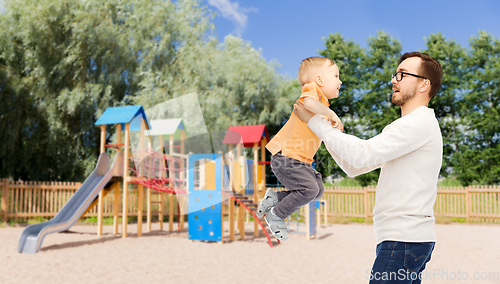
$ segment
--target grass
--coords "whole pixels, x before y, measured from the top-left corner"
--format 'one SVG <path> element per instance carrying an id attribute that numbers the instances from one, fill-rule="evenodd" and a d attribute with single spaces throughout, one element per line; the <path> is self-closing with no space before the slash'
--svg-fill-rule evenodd
<path id="1" fill-rule="evenodd" d="M 365 223 L 365 218 L 359 217 L 351 217 L 336 216 L 332 217 L 328 217 L 328 224 L 340 224 L 359 223 Z M 294 223 L 297 222 L 297 214 L 295 213 L 290 216 L 291 220 L 290 222 Z M 304 213 L 301 213 L 300 220 L 300 222 L 305 223 L 305 217 Z M 254 220 L 253 216 L 250 216 L 249 219 L 250 222 L 253 222 Z M 228 221 L 228 216 L 224 216 L 224 221 Z M 323 223 L 323 218 L 322 221 Z M 368 222 L 371 223 L 373 222 Z"/>
<path id="2" fill-rule="evenodd" d="M 361 223 L 365 223 L 365 218 L 347 217 L 339 216 L 335 216 L 333 217 L 329 217 L 328 220 L 328 224 L 340 224 Z M 435 219 L 435 223 L 438 224 L 444 224 L 463 223 L 467 223 L 466 218 L 454 217 L 450 217 L 436 216 Z M 368 223 L 373 223 L 373 220 L 371 219 L 370 218 Z M 475 222 L 471 222 L 469 223 L 473 223 Z"/>
<path id="3" fill-rule="evenodd" d="M 41 223 L 44 222 L 48 221 L 48 220 L 42 217 L 37 217 L 35 218 L 29 219 L 27 222 L 28 225 Z"/>
<path id="4" fill-rule="evenodd" d="M 328 219 L 328 224 L 342 224 L 361 223 L 365 223 L 365 218 L 359 217 L 329 216 Z M 467 223 L 465 218 L 453 217 L 435 216 L 435 223 L 438 224 Z M 90 217 L 83 220 L 78 221 L 79 223 L 93 225 L 97 225 L 97 217 Z M 13 220 L 9 220 L 9 223 L 0 223 L 0 228 L 10 227 L 14 227 L 19 226 L 20 223 Z M 28 225 L 35 224 L 48 221 L 47 219 L 40 217 L 36 217 L 38 218 L 30 219 L 27 223 Z M 113 225 L 113 217 L 107 217 L 103 219 L 103 225 Z M 133 216 L 128 218 L 128 223 L 132 223 L 137 222 L 137 216 Z M 296 214 L 291 215 L 293 222 L 296 222 Z M 250 216 L 249 221 L 253 223 L 254 219 L 253 216 Z M 301 222 L 305 222 L 304 218 L 305 217 L 301 216 Z M 119 218 L 118 223 L 121 224 L 122 222 L 122 218 Z M 225 216 L 223 220 L 228 221 L 228 216 Z M 164 222 L 168 222 L 168 216 L 164 220 Z M 372 223 L 374 222 L 370 219 L 368 223 Z M 177 218 L 174 218 L 174 222 L 177 222 Z"/>
<path id="5" fill-rule="evenodd" d="M 451 218 L 439 216 L 436 216 L 435 219 L 435 223 L 438 224 L 450 224 L 452 223 Z"/>
<path id="6" fill-rule="evenodd" d="M 49 221 L 47 219 L 42 217 L 30 218 L 27 222 L 16 219 L 12 219 L 7 222 L 9 223 L 0 223 L 0 228 L 11 227 L 17 227 L 20 225 L 25 224 L 29 225 L 36 224 Z M 77 221 L 81 224 L 94 225 L 94 226 L 98 224 L 97 216 L 93 216 Z M 114 225 L 114 217 L 103 217 L 103 225 Z M 137 223 L 137 216 L 132 216 L 127 218 L 129 223 Z M 168 216 L 165 216 L 163 221 L 169 223 Z M 118 220 L 118 224 L 122 224 L 122 219 L 121 216 Z M 174 222 L 177 222 L 177 216 L 174 216 Z M 187 218 L 184 219 L 187 221 Z"/>
<path id="7" fill-rule="evenodd" d="M 452 218 L 448 218 L 452 221 L 450 222 L 457 223 L 467 223 L 467 219 L 466 218 L 454 217 L 450 217 Z"/>
<path id="8" fill-rule="evenodd" d="M 97 216 L 91 216 L 93 217 L 86 218 L 84 219 L 79 221 L 79 223 L 95 225 L 98 223 L 98 219 Z M 114 222 L 114 218 L 112 217 L 104 217 L 103 220 L 103 225 L 113 225 Z M 119 218 L 118 223 L 121 224 L 122 220 L 122 218 Z M 131 219 L 129 218 L 128 218 L 129 220 Z"/>
<path id="9" fill-rule="evenodd" d="M 361 183 L 355 179 L 353 178 L 345 177 L 340 180 L 336 181 L 333 183 L 324 183 L 325 187 L 329 186 L 329 187 L 333 186 L 338 187 L 362 187 Z M 441 187 L 461 187 L 463 186 L 459 180 L 452 176 L 438 180 L 438 186 Z M 482 185 L 482 183 L 477 183 L 477 185 Z M 473 184 L 476 185 L 476 183 Z"/>
<path id="10" fill-rule="evenodd" d="M 362 187 L 362 186 L 357 180 L 353 178 L 346 177 L 342 179 L 334 182 L 335 183 L 324 183 L 325 188 L 326 186 L 345 187 Z"/>
<path id="11" fill-rule="evenodd" d="M 441 180 L 438 180 L 438 184 L 436 184 L 440 187 L 460 187 L 464 186 L 460 183 L 460 181 L 453 177 L 448 177 Z"/>
<path id="12" fill-rule="evenodd" d="M 98 220 L 97 216 L 93 216 L 89 217 L 79 221 L 79 223 L 95 225 L 97 225 Z M 103 225 L 113 225 L 114 223 L 114 218 L 112 217 L 104 217 L 103 220 Z M 129 216 L 131 217 L 127 217 L 127 223 L 137 223 L 137 216 Z M 168 216 L 164 216 L 163 222 L 169 222 Z M 122 219 L 120 216 L 118 219 L 118 224 L 122 224 Z M 145 222 L 146 215 L 144 213 L 143 218 L 143 222 Z M 157 216 L 153 216 L 151 220 L 156 220 Z M 177 216 L 174 216 L 174 222 L 177 222 Z M 185 221 L 187 221 L 187 218 L 185 218 Z"/>
<path id="13" fill-rule="evenodd" d="M 335 216 L 330 216 L 328 219 L 328 224 L 341 224 L 360 223 L 365 223 L 365 218 L 359 217 L 353 217 Z M 370 221 L 367 223 L 372 223 L 370 218 Z"/>
<path id="14" fill-rule="evenodd" d="M 435 219 L 435 223 L 438 224 L 444 224 L 461 223 L 467 223 L 467 222 L 466 218 L 454 217 L 450 217 L 436 216 Z"/>

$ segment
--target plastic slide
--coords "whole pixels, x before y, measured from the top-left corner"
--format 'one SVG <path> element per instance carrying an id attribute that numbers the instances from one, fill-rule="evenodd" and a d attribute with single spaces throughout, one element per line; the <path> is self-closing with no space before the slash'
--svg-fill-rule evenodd
<path id="1" fill-rule="evenodd" d="M 111 168 L 109 167 L 110 163 L 107 153 L 101 153 L 98 160 L 96 168 L 92 173 L 56 215 L 56 216 L 49 221 L 37 224 L 30 225 L 24 229 L 20 237 L 18 247 L 18 252 L 21 253 L 35 254 L 41 249 L 42 243 L 46 235 L 67 230 L 77 222 L 100 192 L 107 184 L 113 176 L 123 176 L 123 170 L 124 164 L 123 157 L 123 153 L 117 153 Z"/>

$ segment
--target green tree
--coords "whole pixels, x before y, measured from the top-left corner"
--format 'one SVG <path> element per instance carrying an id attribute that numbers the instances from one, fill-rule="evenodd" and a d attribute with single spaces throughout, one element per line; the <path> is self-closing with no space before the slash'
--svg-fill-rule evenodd
<path id="1" fill-rule="evenodd" d="M 174 52 L 186 42 L 199 39 L 207 29 L 209 21 L 198 1 L 185 0 L 174 3 L 167 1 L 83 1 L 43 0 L 39 1 L 25 0 L 6 1 L 6 12 L 0 16 L 1 25 L 9 28 L 0 30 L 2 93 L 8 92 L 9 97 L 2 96 L 2 100 L 8 101 L 3 109 L 0 124 L 10 130 L 1 137 L 2 141 L 11 148 L 1 151 L 1 176 L 27 180 L 81 180 L 93 169 L 98 153 L 99 130 L 94 126 L 95 119 L 108 107 L 128 103 L 140 88 L 143 72 L 163 65 L 163 61 L 174 60 Z M 16 110 L 10 110 L 13 103 Z"/>
<path id="2" fill-rule="evenodd" d="M 400 117 L 400 108 L 391 103 L 392 85 L 390 82 L 392 75 L 397 67 L 402 48 L 401 43 L 390 35 L 382 31 L 378 31 L 376 36 L 368 38 L 368 47 L 367 54 L 362 63 L 364 73 L 362 89 L 364 90 L 363 101 L 359 109 L 361 120 L 362 134 L 360 138 L 368 139 L 380 133 L 384 127 L 388 125 Z M 362 175 L 355 178 L 364 186 L 377 182 L 380 171 L 379 169 Z"/>
<path id="3" fill-rule="evenodd" d="M 13 176 L 17 173 L 29 172 L 33 168 L 37 168 L 40 170 L 35 173 L 35 177 L 42 176 L 47 173 L 44 168 L 39 166 L 45 163 L 56 162 L 52 159 L 48 160 L 44 154 L 45 150 L 41 147 L 48 138 L 48 126 L 43 115 L 35 106 L 33 98 L 29 95 L 29 91 L 23 83 L 26 79 L 15 75 L 18 68 L 18 60 L 13 60 L 12 65 L 7 67 L 4 63 L 4 59 L 0 57 L 0 130 L 0 142 L 2 146 L 0 149 L 0 166 L 2 177 Z"/>
<path id="4" fill-rule="evenodd" d="M 196 92 L 208 130 L 225 130 L 230 126 L 262 124 L 266 124 L 268 132 L 271 136 L 278 132 L 288 119 L 293 111 L 293 105 L 300 95 L 301 88 L 297 81 L 277 74 L 276 70 L 277 64 L 273 62 L 269 63 L 262 56 L 260 51 L 253 48 L 250 43 L 233 36 L 227 36 L 222 43 L 213 38 L 182 47 L 178 53 L 178 58 L 174 63 L 147 74 L 143 83 L 143 88 L 135 99 L 135 103 L 150 107 L 186 93 Z M 177 78 L 183 78 L 182 82 L 174 83 Z M 266 150 L 267 160 L 270 160 L 270 155 Z M 271 174 L 269 166 L 267 174 Z M 247 156 L 252 158 L 250 151 Z"/>
<path id="5" fill-rule="evenodd" d="M 469 77 L 466 88 L 467 92 L 464 97 L 460 110 L 464 117 L 463 122 L 464 136 L 462 137 L 463 141 L 459 146 L 454 156 L 453 171 L 462 184 L 467 185 L 476 183 L 483 184 L 498 184 L 500 180 L 500 147 L 499 143 L 500 135 L 499 114 L 500 110 L 498 100 L 500 96 L 500 40 L 485 32 L 481 31 L 477 37 L 470 38 L 471 49 L 466 61 Z"/>
<path id="6" fill-rule="evenodd" d="M 460 108 L 463 102 L 468 74 L 465 64 L 466 56 L 466 50 L 454 41 L 447 41 L 441 33 L 431 34 L 426 40 L 427 49 L 423 51 L 439 61 L 443 70 L 443 75 L 440 89 L 437 94 L 429 103 L 429 107 L 433 109 L 439 122 L 443 139 L 443 161 L 441 171 L 441 176 L 449 176 L 453 167 L 453 157 L 460 148 L 461 140 L 463 137 L 463 132 L 460 127 L 462 124 L 464 114 Z"/>
<path id="7" fill-rule="evenodd" d="M 346 41 L 339 32 L 327 36 L 324 40 L 325 49 L 317 51 L 319 54 L 334 61 L 339 68 L 339 72 L 342 83 L 339 98 L 330 100 L 330 108 L 335 111 L 342 120 L 346 133 L 352 134 L 358 136 L 362 135 L 361 128 L 359 128 L 360 116 L 359 110 L 362 103 L 362 94 L 363 96 L 362 82 L 364 74 L 362 63 L 366 55 L 364 50 L 356 43 L 351 39 Z M 317 169 L 324 176 L 328 176 L 332 175 L 339 176 L 346 176 L 330 155 L 323 144 L 318 151 L 316 158 L 317 162 Z"/>
<path id="8" fill-rule="evenodd" d="M 401 46 L 400 42 L 384 32 L 378 31 L 377 36 L 368 38 L 368 50 L 363 49 L 351 40 L 346 42 L 340 34 L 329 35 L 325 41 L 326 49 L 318 53 L 333 60 L 339 65 L 340 76 L 343 83 L 341 96 L 332 103 L 332 108 L 337 112 L 344 122 L 347 133 L 352 134 L 363 139 L 368 139 L 380 133 L 384 127 L 399 117 L 399 107 L 394 106 L 390 101 L 392 92 L 390 80 L 401 54 Z M 330 157 L 323 145 L 318 152 L 319 170 L 325 176 L 332 174 L 346 176 Z M 374 184 L 378 180 L 379 169 L 355 178 L 363 185 Z"/>
<path id="9" fill-rule="evenodd" d="M 363 79 L 363 88 L 365 92 L 360 111 L 364 126 L 368 128 L 365 132 L 365 137 L 372 137 L 380 133 L 384 127 L 400 117 L 400 108 L 391 103 L 392 86 L 391 82 L 391 75 L 395 73 L 402 50 L 401 43 L 396 39 L 384 32 L 378 31 L 376 37 L 370 37 L 368 40 L 368 50 L 363 65 L 365 73 Z"/>
<path id="10" fill-rule="evenodd" d="M 107 107 L 141 103 L 147 108 L 175 97 L 193 92 L 198 92 L 209 129 L 226 129 L 230 125 L 266 123 L 276 130 L 291 112 L 293 103 L 300 90 L 293 81 L 278 75 L 275 70 L 276 64 L 267 62 L 258 51 L 242 39 L 230 36 L 220 43 L 213 37 L 213 26 L 208 8 L 200 0 L 163 1 L 115 0 L 105 1 L 13 0 L 6 3 L 6 13 L 0 16 L 0 23 L 9 29 L 0 30 L 0 89 L 2 93 L 0 112 L 0 126 L 10 131 L 0 134 L 0 141 L 9 146 L 0 150 L 0 176 L 25 180 L 82 180 L 94 167 L 98 153 L 99 131 L 93 124 Z M 107 140 L 112 136 L 114 129 L 109 130 Z"/>
<path id="11" fill-rule="evenodd" d="M 352 40 L 345 40 L 338 32 L 323 39 L 324 41 L 325 49 L 317 51 L 319 54 L 334 61 L 339 69 L 340 78 L 342 82 L 339 98 L 330 100 L 331 107 L 344 121 L 344 126 L 347 131 L 355 131 L 353 121 L 359 118 L 358 107 L 362 97 L 362 80 L 365 73 L 363 69 L 362 62 L 366 56 L 365 51 L 357 44 Z"/>
<path id="12" fill-rule="evenodd" d="M 194 44 L 181 47 L 173 64 L 167 64 L 155 71 L 148 73 L 142 83 L 143 88 L 135 99 L 135 103 L 149 107 L 180 95 L 193 92 L 197 93 L 207 127 L 213 130 L 224 130 L 233 125 L 268 124 L 271 133 L 277 132 L 284 120 L 290 116 L 293 104 L 300 94 L 300 88 L 292 81 L 282 77 L 276 71 L 276 64 L 266 62 L 259 51 L 253 48 L 250 43 L 233 36 L 227 36 L 222 44 L 213 38 L 205 42 L 201 41 Z M 180 82 L 172 82 L 180 79 Z"/>

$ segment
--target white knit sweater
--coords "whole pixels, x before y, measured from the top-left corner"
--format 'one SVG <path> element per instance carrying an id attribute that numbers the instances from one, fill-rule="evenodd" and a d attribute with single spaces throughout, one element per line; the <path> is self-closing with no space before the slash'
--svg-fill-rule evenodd
<path id="1" fill-rule="evenodd" d="M 433 206 L 435 202 L 437 190 L 437 181 L 442 161 L 442 153 L 443 143 L 439 125 L 432 109 L 422 106 L 409 114 L 396 120 L 384 128 L 380 134 L 368 140 L 363 140 L 351 135 L 344 134 L 337 129 L 333 129 L 323 116 L 315 115 L 308 123 L 309 128 L 324 142 L 333 158 L 348 175 L 353 177 L 381 167 L 381 171 L 376 192 L 376 203 L 373 211 L 374 228 L 377 244 L 383 241 L 422 242 L 435 241 Z"/>

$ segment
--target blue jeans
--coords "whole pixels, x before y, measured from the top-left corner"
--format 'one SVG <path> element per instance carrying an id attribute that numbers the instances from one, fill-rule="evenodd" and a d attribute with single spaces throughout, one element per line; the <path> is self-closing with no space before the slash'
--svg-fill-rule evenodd
<path id="1" fill-rule="evenodd" d="M 411 243 L 407 242 L 385 241 L 377 245 L 376 252 L 376 258 L 370 274 L 370 284 L 379 283 L 408 283 L 417 284 L 421 283 L 422 278 L 421 273 L 424 271 L 426 263 L 431 260 L 431 255 L 435 245 L 434 242 Z"/>

